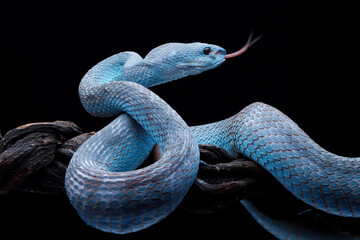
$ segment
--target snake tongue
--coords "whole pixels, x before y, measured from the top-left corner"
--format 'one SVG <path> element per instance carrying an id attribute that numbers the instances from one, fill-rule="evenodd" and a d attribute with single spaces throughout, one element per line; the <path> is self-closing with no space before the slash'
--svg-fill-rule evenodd
<path id="1" fill-rule="evenodd" d="M 259 36 L 254 39 L 252 39 L 252 37 L 253 33 L 251 33 L 246 44 L 239 50 L 233 53 L 227 54 L 225 57 L 225 59 L 232 58 L 240 55 L 247 51 L 247 49 L 260 39 L 263 36 L 261 35 Z"/>

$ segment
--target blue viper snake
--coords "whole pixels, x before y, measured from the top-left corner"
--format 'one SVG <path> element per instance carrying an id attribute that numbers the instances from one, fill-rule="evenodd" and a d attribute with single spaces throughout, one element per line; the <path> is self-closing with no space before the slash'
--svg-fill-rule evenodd
<path id="1" fill-rule="evenodd" d="M 138 53 L 127 51 L 114 55 L 100 62 L 88 71 L 81 81 L 79 88 L 80 99 L 84 107 L 90 114 L 100 117 L 118 116 L 117 118 L 85 142 L 76 152 L 70 162 L 66 173 L 65 186 L 68 197 L 82 219 L 88 224 L 103 231 L 123 234 L 138 231 L 154 224 L 168 216 L 179 204 L 196 178 L 200 160 L 198 144 L 206 144 L 215 145 L 224 149 L 232 156 L 244 155 L 255 161 L 268 171 L 289 191 L 299 199 L 317 209 L 339 216 L 356 218 L 360 217 L 360 159 L 338 156 L 327 151 L 316 143 L 289 118 L 277 109 L 263 103 L 255 103 L 248 106 L 237 114 L 225 120 L 200 126 L 189 127 L 179 115 L 164 101 L 147 88 L 191 75 L 195 75 L 220 66 L 228 58 L 240 55 L 255 41 L 249 41 L 246 45 L 236 53 L 226 55 L 225 49 L 215 45 L 203 43 L 168 43 L 155 48 L 143 58 Z M 151 165 L 138 169 L 151 152 L 156 143 L 159 147 L 160 159 Z"/>

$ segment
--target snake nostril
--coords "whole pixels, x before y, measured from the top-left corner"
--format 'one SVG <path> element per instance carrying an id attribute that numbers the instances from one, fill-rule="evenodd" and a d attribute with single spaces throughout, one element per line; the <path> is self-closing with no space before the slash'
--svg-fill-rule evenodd
<path id="1" fill-rule="evenodd" d="M 226 51 L 222 49 L 219 49 L 217 52 L 217 54 L 222 55 L 226 55 Z"/>

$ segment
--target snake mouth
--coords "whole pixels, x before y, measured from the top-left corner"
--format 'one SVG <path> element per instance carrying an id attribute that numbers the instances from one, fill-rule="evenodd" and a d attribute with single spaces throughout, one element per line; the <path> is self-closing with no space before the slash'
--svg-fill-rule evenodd
<path id="1" fill-rule="evenodd" d="M 210 65 L 204 65 L 188 64 L 180 64 L 181 67 L 188 68 L 206 69 L 212 69 L 219 66 L 220 65 L 226 60 L 224 59 L 222 59 L 220 60 L 214 64 Z"/>
<path id="2" fill-rule="evenodd" d="M 221 65 L 221 64 L 225 62 L 225 59 L 222 59 L 219 61 L 215 64 L 214 64 L 212 68 L 215 68 Z"/>

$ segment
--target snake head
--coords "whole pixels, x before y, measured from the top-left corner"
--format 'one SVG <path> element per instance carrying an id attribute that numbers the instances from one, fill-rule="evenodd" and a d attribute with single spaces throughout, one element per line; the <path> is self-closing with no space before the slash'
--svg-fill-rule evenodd
<path id="1" fill-rule="evenodd" d="M 157 68 L 158 72 L 160 72 L 162 76 L 168 75 L 168 78 L 173 80 L 190 75 L 198 74 L 204 71 L 212 69 L 222 64 L 225 60 L 226 53 L 225 49 L 215 45 L 204 43 L 194 42 L 196 43 L 168 43 L 155 48 L 147 54 L 144 60 L 145 60 L 152 65 Z"/>

